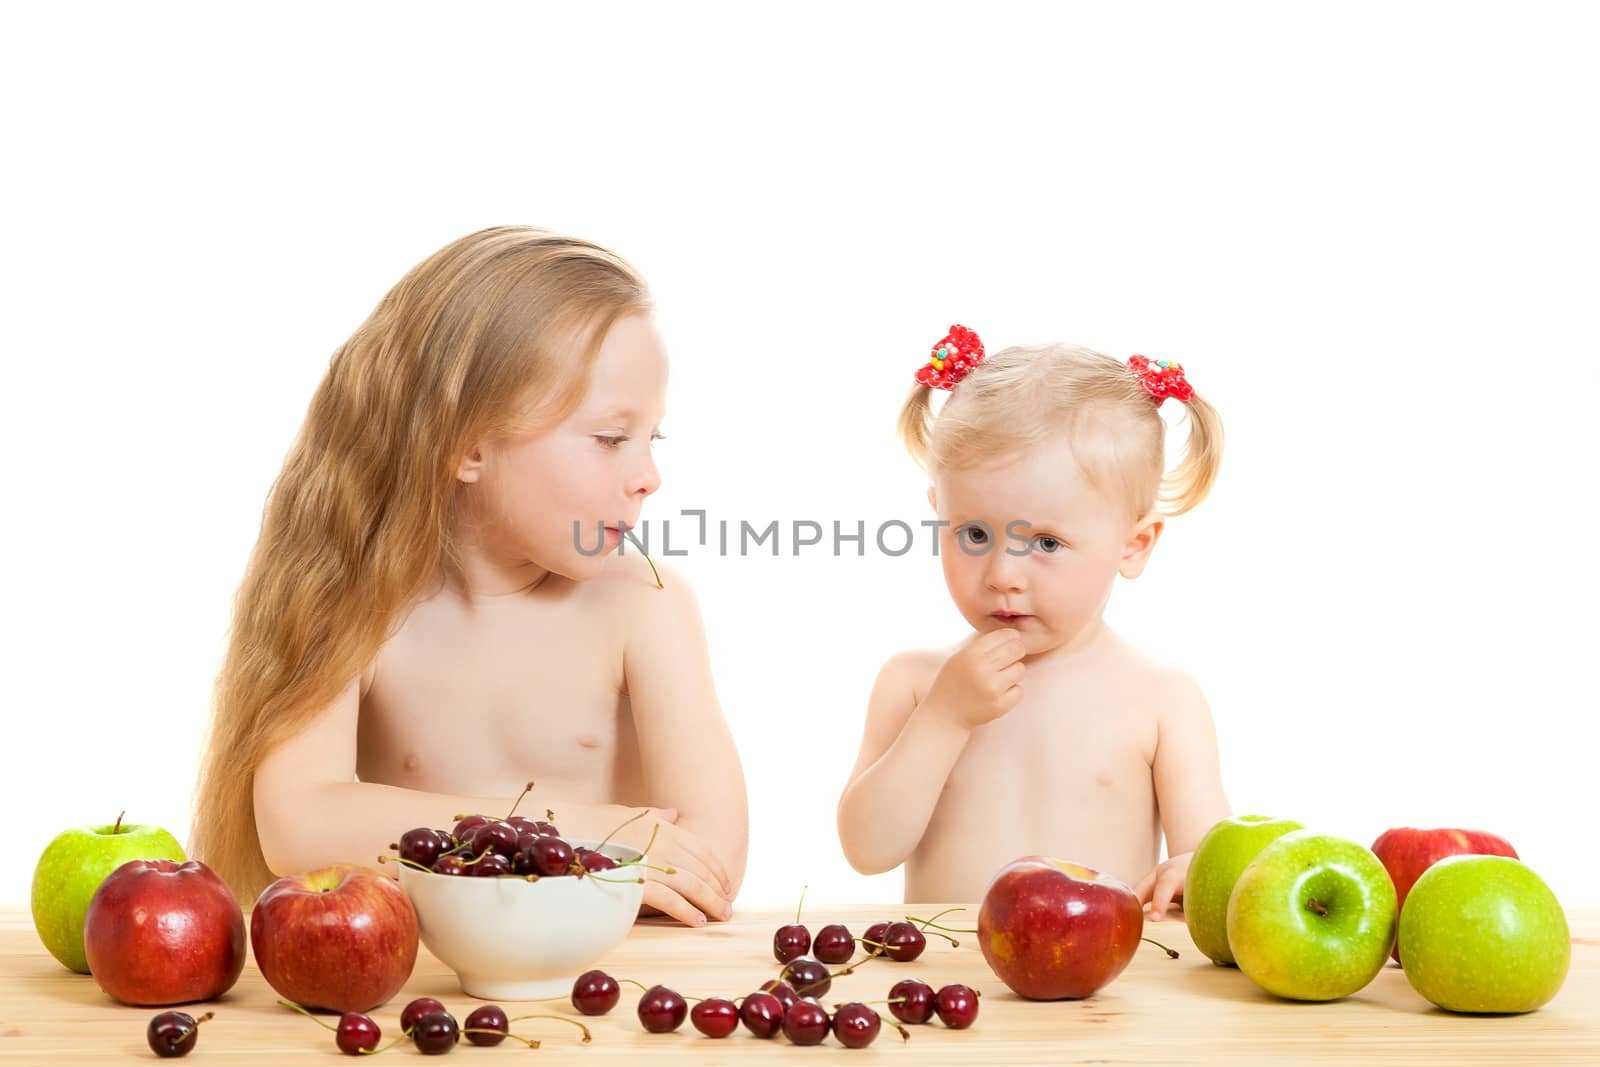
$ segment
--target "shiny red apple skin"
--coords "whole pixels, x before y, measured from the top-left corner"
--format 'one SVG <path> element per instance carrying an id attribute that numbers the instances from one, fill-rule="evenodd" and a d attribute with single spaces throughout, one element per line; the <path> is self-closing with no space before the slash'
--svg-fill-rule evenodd
<path id="1" fill-rule="evenodd" d="M 1040 1000 L 1088 997 L 1118 976 L 1130 962 L 1143 936 L 1144 914 L 1138 898 L 1126 883 L 1082 865 L 1031 855 L 1011 862 L 996 875 L 985 895 L 978 919 L 978 938 L 983 955 L 996 976 L 1021 997 Z"/>
<path id="2" fill-rule="evenodd" d="M 1387 830 L 1379 836 L 1371 849 L 1389 873 L 1397 894 L 1397 915 L 1403 908 L 1407 894 L 1420 876 L 1435 863 L 1450 856 L 1468 854 L 1480 854 L 1519 858 L 1513 846 L 1504 838 L 1489 832 L 1457 829 L 1420 829 L 1404 827 Z M 1392 958 L 1401 963 L 1397 941 L 1391 953 Z"/>
<path id="3" fill-rule="evenodd" d="M 375 870 L 349 865 L 339 865 L 281 878 L 267 887 L 257 899 L 251 918 L 251 944 L 257 964 L 268 984 L 282 996 L 306 1007 L 338 1012 L 367 1012 L 390 1000 L 411 976 L 418 949 L 419 928 L 413 905 L 396 883 Z"/>
<path id="4" fill-rule="evenodd" d="M 116 868 L 94 893 L 86 913 L 84 941 L 90 971 L 104 992 L 118 1001 L 134 1006 L 162 1006 L 214 999 L 230 989 L 240 976 L 246 957 L 245 930 L 242 909 L 223 879 L 201 862 L 164 860 L 132 860 Z"/>

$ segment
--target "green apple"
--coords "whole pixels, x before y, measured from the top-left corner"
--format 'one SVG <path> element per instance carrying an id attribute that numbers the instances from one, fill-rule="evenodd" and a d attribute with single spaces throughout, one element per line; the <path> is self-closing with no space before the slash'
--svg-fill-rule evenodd
<path id="1" fill-rule="evenodd" d="M 187 858 L 177 839 L 157 826 L 122 823 L 120 814 L 115 824 L 74 827 L 61 832 L 46 846 L 35 868 L 31 891 L 32 916 L 39 938 L 56 959 L 73 971 L 89 974 L 84 941 L 85 917 L 91 898 L 104 879 L 121 864 L 134 859 L 169 859 L 181 862 Z"/>
<path id="2" fill-rule="evenodd" d="M 1183 910 L 1188 929 L 1196 948 L 1217 964 L 1232 965 L 1236 962 L 1228 944 L 1227 923 L 1228 902 L 1239 875 L 1263 848 L 1285 834 L 1303 828 L 1301 824 L 1291 820 L 1259 815 L 1245 815 L 1224 819 L 1211 828 L 1193 852 L 1187 873 L 1183 896 Z"/>
<path id="3" fill-rule="evenodd" d="M 1267 991 L 1292 1000 L 1327 1001 L 1350 995 L 1367 985 L 1382 969 L 1394 944 L 1398 909 L 1396 892 L 1387 870 L 1370 849 L 1356 842 L 1312 830 L 1299 830 L 1283 835 L 1263 849 L 1240 875 L 1229 900 L 1227 926 L 1230 947 L 1241 971 Z"/>
<path id="4" fill-rule="evenodd" d="M 1481 1013 L 1517 1013 L 1533 1011 L 1553 998 L 1564 982 L 1570 964 L 1571 944 L 1566 916 L 1554 893 L 1536 873 L 1518 860 L 1499 856 L 1461 855 L 1438 861 L 1419 877 L 1409 893 L 1398 931 L 1403 970 L 1417 992 L 1434 1004 L 1451 1011 Z"/>

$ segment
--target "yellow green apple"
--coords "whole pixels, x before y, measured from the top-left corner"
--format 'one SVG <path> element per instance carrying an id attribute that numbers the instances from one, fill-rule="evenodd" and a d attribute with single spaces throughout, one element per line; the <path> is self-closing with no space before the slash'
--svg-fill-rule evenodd
<path id="1" fill-rule="evenodd" d="M 1568 922 L 1558 899 L 1539 875 L 1518 860 L 1500 856 L 1464 855 L 1439 860 L 1418 878 L 1408 895 L 1399 926 L 1399 946 L 1405 974 L 1418 993 L 1443 1009 L 1474 1013 L 1521 1013 L 1535 1010 L 1557 995 L 1570 966 L 1571 946 Z"/>
<path id="2" fill-rule="evenodd" d="M 32 915 L 39 938 L 54 957 L 72 971 L 89 974 L 84 939 L 85 917 L 91 900 L 104 879 L 125 862 L 137 859 L 168 859 L 182 862 L 187 858 L 179 842 L 167 830 L 151 825 L 123 823 L 120 814 L 115 823 L 74 827 L 61 832 L 47 845 L 35 867 L 31 890 Z"/>
<path id="3" fill-rule="evenodd" d="M 1227 924 L 1230 946 L 1240 971 L 1268 992 L 1291 1000 L 1324 1001 L 1348 996 L 1366 986 L 1384 967 L 1394 943 L 1398 908 L 1395 888 L 1386 869 L 1371 850 L 1356 842 L 1312 830 L 1296 830 L 1267 845 L 1242 872 L 1230 897 Z"/>
<path id="4" fill-rule="evenodd" d="M 1260 815 L 1244 815 L 1224 819 L 1211 828 L 1195 849 L 1187 872 L 1183 897 L 1183 910 L 1188 929 L 1197 949 L 1217 964 L 1232 965 L 1236 962 L 1228 944 L 1227 925 L 1228 902 L 1236 882 L 1245 868 L 1266 846 L 1291 831 L 1302 829 L 1301 824 L 1292 820 Z"/>

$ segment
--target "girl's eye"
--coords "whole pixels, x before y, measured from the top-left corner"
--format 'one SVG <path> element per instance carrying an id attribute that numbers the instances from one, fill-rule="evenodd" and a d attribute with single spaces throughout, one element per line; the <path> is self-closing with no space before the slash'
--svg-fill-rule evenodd
<path id="1" fill-rule="evenodd" d="M 1035 543 L 1039 550 L 1047 554 L 1052 554 L 1056 552 L 1064 546 L 1062 542 L 1056 538 L 1048 535 L 1042 535 L 1035 538 Z"/>
<path id="2" fill-rule="evenodd" d="M 980 526 L 972 525 L 960 527 L 957 536 L 968 544 L 976 547 L 987 543 L 989 533 Z"/>

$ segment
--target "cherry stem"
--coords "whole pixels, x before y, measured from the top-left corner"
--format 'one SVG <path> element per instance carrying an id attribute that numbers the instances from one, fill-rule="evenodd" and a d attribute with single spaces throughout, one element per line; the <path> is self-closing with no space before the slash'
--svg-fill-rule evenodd
<path id="1" fill-rule="evenodd" d="M 647 991 L 650 987 L 645 986 L 636 980 L 629 978 L 615 978 L 616 981 L 621 982 L 626 982 L 634 985 L 638 987 L 642 990 Z"/>
<path id="2" fill-rule="evenodd" d="M 407 858 L 382 855 L 376 857 L 379 864 L 393 862 L 409 866 L 420 871 L 431 873 L 430 868 Z"/>
<path id="3" fill-rule="evenodd" d="M 648 854 L 655 841 L 661 825 L 658 823 L 653 827 L 651 835 L 646 844 L 645 848 L 641 851 L 641 855 L 638 859 L 626 861 L 617 864 L 617 866 L 626 866 L 641 863 L 644 856 Z M 676 873 L 676 871 L 670 871 L 667 873 Z"/>
<path id="4" fill-rule="evenodd" d="M 619 524 L 620 533 L 634 544 L 647 561 L 658 584 L 658 588 L 664 588 L 659 572 L 644 547 L 639 541 L 630 528 Z"/>
<path id="5" fill-rule="evenodd" d="M 955 933 L 977 934 L 976 929 L 968 930 L 943 926 L 934 921 L 951 912 L 965 910 L 965 907 L 952 907 L 938 913 L 929 919 L 920 919 L 914 916 L 906 916 L 907 921 L 921 924 L 921 928 L 924 933 L 930 928 L 940 931 L 947 931 Z M 943 935 L 955 946 L 959 947 L 959 943 L 953 938 Z"/>
<path id="6" fill-rule="evenodd" d="M 547 809 L 546 814 L 546 821 L 552 824 L 556 823 L 555 816 L 553 809 Z"/>
<path id="7" fill-rule="evenodd" d="M 886 943 L 870 940 L 863 937 L 858 937 L 853 939 L 861 944 L 871 946 L 872 951 L 871 955 L 878 955 L 885 954 L 888 949 Z"/>
<path id="8" fill-rule="evenodd" d="M 831 972 L 825 977 L 800 988 L 794 990 L 797 997 L 802 996 L 807 992 L 825 983 L 850 974 L 854 972 L 858 966 L 876 957 L 876 952 L 855 963 L 849 965 L 837 971 Z M 789 965 L 786 964 L 780 974 L 779 980 L 787 980 L 789 973 Z"/>
<path id="9" fill-rule="evenodd" d="M 1307 900 L 1305 907 L 1309 910 L 1320 916 L 1324 916 L 1328 914 L 1328 909 L 1314 898 Z"/>
<path id="10" fill-rule="evenodd" d="M 371 1049 L 357 1048 L 358 1053 L 364 1055 L 375 1055 L 386 1051 L 411 1038 L 413 1027 L 406 1030 L 388 1044 L 377 1048 Z"/>
<path id="11" fill-rule="evenodd" d="M 111 833 L 115 835 L 120 833 L 120 828 L 121 822 L 126 813 L 124 809 L 117 818 L 112 829 Z"/>
<path id="12" fill-rule="evenodd" d="M 493 1028 L 462 1028 L 459 1033 L 466 1034 L 497 1034 L 503 1037 L 526 1043 L 529 1048 L 536 1049 L 540 1047 L 540 1042 Z"/>
<path id="13" fill-rule="evenodd" d="M 627 826 L 641 818 L 649 814 L 650 809 L 645 808 L 622 823 L 612 831 L 596 845 L 594 851 L 600 851 L 603 846 L 610 841 L 610 839 Z"/>
<path id="14" fill-rule="evenodd" d="M 643 867 L 647 869 L 654 870 L 666 874 L 674 874 L 678 873 L 676 868 L 664 867 L 645 863 L 641 860 L 631 860 L 616 864 L 616 869 L 627 867 Z"/>
<path id="15" fill-rule="evenodd" d="M 589 1044 L 592 1039 L 592 1034 L 589 1028 L 582 1022 L 561 1015 L 542 1013 L 533 1013 L 509 1019 L 507 1023 L 532 1019 L 546 1019 L 564 1022 L 579 1028 L 582 1033 L 581 1044 Z M 536 1043 L 533 1047 L 537 1047 Z"/>
<path id="16" fill-rule="evenodd" d="M 196 1027 L 205 1022 L 215 1017 L 215 1013 L 211 1011 L 208 1011 L 195 1019 L 195 1023 Z"/>
<path id="17" fill-rule="evenodd" d="M 337 1032 L 338 1027 L 329 1023 L 315 1015 L 305 1008 L 293 1002 L 283 998 L 279 998 L 277 1002 L 281 1005 L 292 1009 L 310 1018 L 326 1029 Z"/>
<path id="18" fill-rule="evenodd" d="M 505 817 L 503 821 L 511 818 L 522 801 L 535 785 L 534 781 L 530 780 L 526 784 L 523 790 L 516 799 Z"/>
<path id="19" fill-rule="evenodd" d="M 1176 959 L 1180 958 L 1179 952 L 1151 938 L 1145 937 L 1141 937 L 1141 941 L 1147 942 L 1163 950 L 1172 959 Z"/>
<path id="20" fill-rule="evenodd" d="M 799 924 L 804 901 L 809 886 L 805 885 L 802 890 L 797 907 L 795 923 Z"/>
<path id="21" fill-rule="evenodd" d="M 644 884 L 645 878 L 621 879 L 609 878 L 598 875 L 592 872 L 588 872 L 584 877 L 595 880 L 612 884 Z"/>

